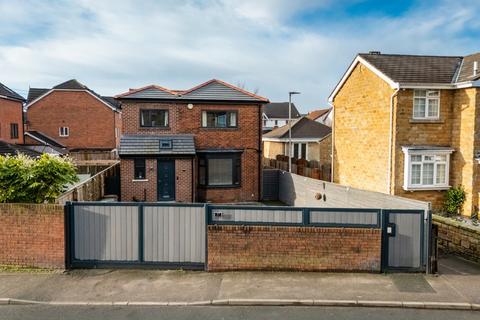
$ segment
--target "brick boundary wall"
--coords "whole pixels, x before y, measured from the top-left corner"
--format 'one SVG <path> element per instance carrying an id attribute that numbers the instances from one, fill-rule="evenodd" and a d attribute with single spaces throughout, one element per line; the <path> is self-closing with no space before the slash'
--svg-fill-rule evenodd
<path id="1" fill-rule="evenodd" d="M 0 264 L 29 267 L 54 268 L 65 269 L 64 221 L 64 208 L 62 205 L 44 204 L 0 204 Z"/>
<path id="2" fill-rule="evenodd" d="M 348 271 L 381 272 L 381 229 L 350 228 L 296 227 L 272 226 L 252 226 L 210 225 L 208 229 L 208 271 L 261 270 L 284 271 Z"/>
<path id="3" fill-rule="evenodd" d="M 433 224 L 438 225 L 438 248 L 447 253 L 452 253 L 463 257 L 470 260 L 480 262 L 480 228 L 467 225 L 464 223 L 447 218 L 435 215 L 433 215 Z"/>

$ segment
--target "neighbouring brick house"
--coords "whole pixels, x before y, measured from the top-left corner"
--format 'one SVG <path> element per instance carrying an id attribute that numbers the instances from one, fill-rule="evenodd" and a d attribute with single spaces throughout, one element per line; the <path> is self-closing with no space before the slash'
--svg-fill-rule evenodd
<path id="1" fill-rule="evenodd" d="M 261 139 L 262 125 L 261 106 L 269 100 L 218 80 L 211 80 L 188 90 L 170 90 L 159 86 L 153 85 L 130 91 L 115 97 L 122 102 L 123 118 L 123 131 L 119 151 L 121 162 L 121 183 L 122 201 L 234 202 L 258 201 L 261 197 Z"/>
<path id="2" fill-rule="evenodd" d="M 392 194 L 431 202 L 434 209 L 442 207 L 445 191 L 451 186 L 463 185 L 467 193 L 467 198 L 463 208 L 463 215 L 469 215 L 478 211 L 480 186 L 479 176 L 480 144 L 479 128 L 480 122 L 480 74 L 478 68 L 480 53 L 467 56 L 429 56 L 382 54 L 373 51 L 370 54 L 358 54 L 329 98 L 334 108 L 333 139 L 333 180 L 338 183 L 364 189 Z"/>
<path id="3" fill-rule="evenodd" d="M 325 165 L 330 166 L 331 162 L 331 128 L 307 117 L 303 117 L 294 121 L 291 126 L 292 144 L 291 156 L 296 159 L 303 159 L 309 161 L 318 161 L 320 165 Z M 279 155 L 289 155 L 289 133 L 288 132 L 289 126 L 286 125 L 275 129 L 263 135 L 263 154 L 265 158 L 275 159 Z"/>
<path id="4" fill-rule="evenodd" d="M 0 84 L 0 140 L 13 144 L 20 144 L 24 142 L 23 133 L 23 106 L 24 98 L 12 90 L 1 83 Z"/>
<path id="5" fill-rule="evenodd" d="M 89 150 L 102 151 L 109 151 L 117 148 L 121 133 L 121 110 L 119 102 L 110 97 L 101 96 L 78 81 L 73 79 L 60 84 L 50 89 L 36 88 L 30 88 L 26 108 L 26 135 L 25 143 L 32 145 L 37 144 L 50 146 L 56 148 L 65 148 L 71 151 L 85 151 Z"/>

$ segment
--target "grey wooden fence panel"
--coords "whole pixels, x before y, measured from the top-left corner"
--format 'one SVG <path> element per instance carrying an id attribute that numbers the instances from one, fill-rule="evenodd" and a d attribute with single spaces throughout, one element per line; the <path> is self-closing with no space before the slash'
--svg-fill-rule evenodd
<path id="1" fill-rule="evenodd" d="M 291 210 L 287 209 L 283 210 L 271 210 L 267 208 L 263 209 L 258 209 L 254 208 L 250 209 L 246 208 L 239 209 L 229 208 L 212 208 L 211 212 L 212 216 L 212 221 L 220 221 L 243 222 L 272 222 L 279 223 L 302 223 L 302 210 Z M 219 216 L 215 214 L 221 214 Z"/>
<path id="2" fill-rule="evenodd" d="M 95 206 L 91 206 L 76 206 L 74 210 L 74 259 L 79 260 L 127 261 L 133 261 L 138 260 L 138 208 L 126 206 L 125 207 Z"/>
<path id="3" fill-rule="evenodd" d="M 346 212 L 338 211 L 320 211 L 310 210 L 310 222 L 313 223 L 343 224 L 362 225 L 374 225 L 378 223 L 378 213 L 375 211 L 369 211 L 365 212 L 359 211 L 344 211 Z"/>
<path id="4" fill-rule="evenodd" d="M 144 260 L 148 262 L 183 263 L 183 262 L 200 263 L 205 263 L 205 219 L 203 207 L 166 207 L 144 206 Z"/>
<path id="5" fill-rule="evenodd" d="M 421 214 L 389 213 L 389 222 L 394 223 L 396 227 L 396 232 L 394 237 L 389 237 L 388 256 L 388 265 L 391 267 L 396 267 L 419 268 L 421 265 L 421 248 L 422 244 L 421 233 L 421 223 L 424 216 Z"/>

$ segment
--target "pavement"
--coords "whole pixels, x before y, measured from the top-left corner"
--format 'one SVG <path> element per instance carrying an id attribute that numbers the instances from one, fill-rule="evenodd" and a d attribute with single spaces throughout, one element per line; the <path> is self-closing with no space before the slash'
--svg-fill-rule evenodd
<path id="1" fill-rule="evenodd" d="M 55 305 L 79 305 L 100 306 L 123 305 L 137 306 L 234 305 L 252 306 L 259 305 L 294 305 L 386 307 L 480 310 L 480 265 L 451 256 L 440 259 L 440 275 L 408 274 L 397 273 L 389 274 L 289 272 L 236 272 L 214 273 L 193 271 L 129 270 L 108 270 L 104 269 L 88 270 L 76 270 L 64 273 L 36 273 L 4 272 L 0 273 L 0 304 L 26 304 L 35 303 Z"/>

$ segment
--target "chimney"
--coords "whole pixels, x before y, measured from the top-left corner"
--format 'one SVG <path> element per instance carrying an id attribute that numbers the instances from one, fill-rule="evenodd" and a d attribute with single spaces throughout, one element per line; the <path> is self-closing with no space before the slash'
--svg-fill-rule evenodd
<path id="1" fill-rule="evenodd" d="M 473 64 L 473 76 L 477 76 L 478 74 L 478 61 L 474 61 Z"/>
<path id="2" fill-rule="evenodd" d="M 382 53 L 379 51 L 369 51 L 369 54 L 372 55 L 379 55 Z"/>

